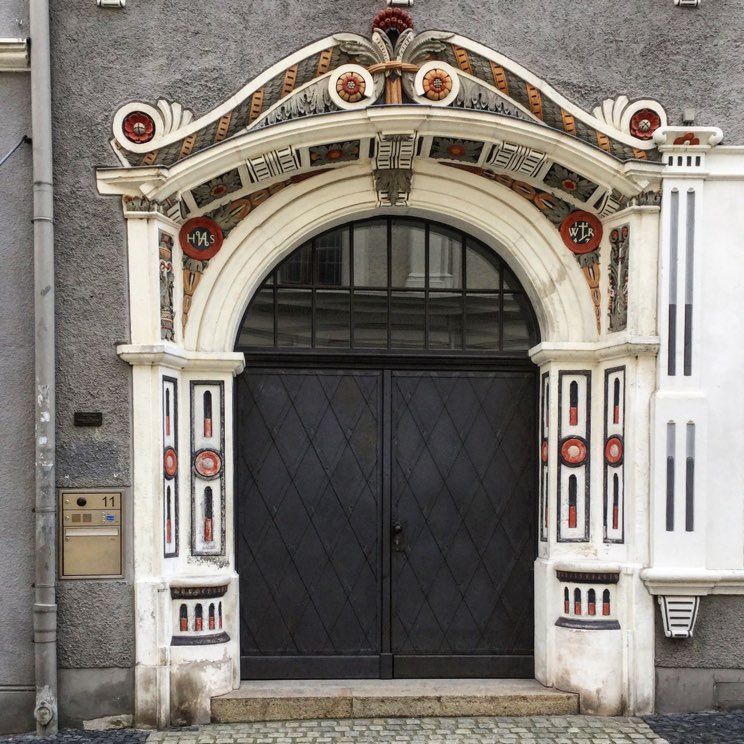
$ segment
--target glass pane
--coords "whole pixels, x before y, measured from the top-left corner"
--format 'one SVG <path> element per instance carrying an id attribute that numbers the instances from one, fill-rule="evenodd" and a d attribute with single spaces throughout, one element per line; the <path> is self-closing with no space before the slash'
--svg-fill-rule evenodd
<path id="1" fill-rule="evenodd" d="M 274 347 L 274 328 L 273 289 L 262 289 L 257 292 L 247 314 L 240 332 L 238 347 Z"/>
<path id="2" fill-rule="evenodd" d="M 312 294 L 311 290 L 278 289 L 278 323 L 277 346 L 282 347 L 311 347 Z"/>
<path id="3" fill-rule="evenodd" d="M 277 271 L 277 282 L 280 284 L 293 284 L 312 285 L 312 262 L 311 264 L 312 250 L 310 244 L 305 244 L 298 249 L 286 260 L 281 264 Z"/>
<path id="4" fill-rule="evenodd" d="M 315 301 L 316 310 L 315 347 L 335 347 L 350 348 L 350 296 L 348 292 L 317 290 Z"/>
<path id="5" fill-rule="evenodd" d="M 529 316 L 529 312 L 526 306 L 526 297 L 522 294 L 515 295 L 505 294 L 503 302 L 503 350 L 526 350 L 530 348 L 531 344 L 528 325 L 526 320 Z"/>
<path id="6" fill-rule="evenodd" d="M 350 282 L 349 239 L 349 228 L 345 227 L 319 237 L 315 240 L 316 254 L 316 276 L 317 284 L 329 286 L 348 286 Z"/>
<path id="7" fill-rule="evenodd" d="M 429 285 L 431 289 L 446 288 L 462 288 L 462 244 L 461 237 L 457 232 L 432 227 L 430 231 L 429 246 Z"/>
<path id="8" fill-rule="evenodd" d="M 423 349 L 425 345 L 425 311 L 424 290 L 408 292 L 393 292 L 391 298 L 391 348 L 402 349 Z"/>
<path id="9" fill-rule="evenodd" d="M 429 303 L 429 349 L 462 349 L 463 340 L 462 333 L 462 324 L 463 298 L 460 293 L 437 293 L 431 292 Z"/>
<path id="10" fill-rule="evenodd" d="M 503 270 L 503 291 L 517 291 L 515 292 L 523 291 L 521 285 L 511 270 L 504 265 Z"/>
<path id="11" fill-rule="evenodd" d="M 392 222 L 391 235 L 391 271 L 393 287 L 425 287 L 425 227 L 420 223 L 416 223 L 398 220 Z"/>
<path id="12" fill-rule="evenodd" d="M 466 349 L 499 350 L 499 295 L 481 294 L 477 295 L 467 295 L 466 300 Z"/>
<path id="13" fill-rule="evenodd" d="M 353 279 L 356 286 L 388 287 L 387 266 L 387 221 L 373 221 L 354 226 L 354 275 Z"/>
<path id="14" fill-rule="evenodd" d="M 466 257 L 467 269 L 467 289 L 482 289 L 499 290 L 499 261 L 493 252 L 472 240 L 468 240 Z"/>
<path id="15" fill-rule="evenodd" d="M 354 348 L 375 348 L 380 349 L 387 348 L 387 322 L 388 318 L 387 301 L 387 292 L 358 290 L 353 293 L 353 319 L 354 339 L 353 344 Z"/>

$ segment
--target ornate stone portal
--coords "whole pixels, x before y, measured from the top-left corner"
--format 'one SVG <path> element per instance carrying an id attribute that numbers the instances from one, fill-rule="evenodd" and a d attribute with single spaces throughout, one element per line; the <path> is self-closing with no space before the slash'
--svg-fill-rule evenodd
<path id="1" fill-rule="evenodd" d="M 522 282 L 538 314 L 543 341 L 531 353 L 541 378 L 539 550 L 536 562 L 536 677 L 545 684 L 580 692 L 583 711 L 610 714 L 647 712 L 653 705 L 653 602 L 639 575 L 649 563 L 650 403 L 657 377 L 656 287 L 660 203 L 645 196 L 658 191 L 677 154 L 697 164 L 721 136 L 715 129 L 678 132 L 667 126 L 665 110 L 655 101 L 606 100 L 591 113 L 581 110 L 520 65 L 466 38 L 443 32 L 414 33 L 409 13 L 393 7 L 377 15 L 370 38 L 339 33 L 311 45 L 274 66 L 218 108 L 197 119 L 175 102 L 127 103 L 114 114 L 112 145 L 122 167 L 97 171 L 100 193 L 122 195 L 128 224 L 131 342 L 118 351 L 133 366 L 135 559 L 137 630 L 136 722 L 159 724 L 209 720 L 209 699 L 239 685 L 238 603 L 234 566 L 232 377 L 243 369 L 243 356 L 232 351 L 239 322 L 255 288 L 279 261 L 310 236 L 349 219 L 395 210 L 451 223 L 498 249 Z"/>

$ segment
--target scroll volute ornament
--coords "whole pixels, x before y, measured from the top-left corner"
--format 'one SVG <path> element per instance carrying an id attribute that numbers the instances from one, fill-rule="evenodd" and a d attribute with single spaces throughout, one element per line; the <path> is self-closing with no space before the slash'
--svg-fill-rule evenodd
<path id="1" fill-rule="evenodd" d="M 429 55 L 442 52 L 445 48 L 444 41 L 452 37 L 452 33 L 428 32 L 415 36 L 412 26 L 402 22 L 402 31 L 395 27 L 394 34 L 375 25 L 371 40 L 352 34 L 338 34 L 334 37 L 339 43 L 341 50 L 355 58 L 358 65 L 362 67 L 374 78 L 376 95 L 369 103 L 374 102 L 382 92 L 384 82 L 384 100 L 386 104 L 403 104 L 403 90 L 410 98 L 420 101 L 423 95 L 423 88 L 417 92 L 414 78 L 428 59 Z M 432 103 L 431 99 L 424 98 L 424 103 Z M 332 96 L 339 93 L 331 88 Z M 435 63 L 439 67 L 443 67 L 445 63 Z M 449 68 L 446 73 L 451 76 Z M 338 84 L 335 78 L 333 85 Z"/>

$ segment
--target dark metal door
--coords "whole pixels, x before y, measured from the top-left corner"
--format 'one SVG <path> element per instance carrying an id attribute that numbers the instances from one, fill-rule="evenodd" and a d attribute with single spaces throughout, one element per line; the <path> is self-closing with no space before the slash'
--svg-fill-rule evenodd
<path id="1" fill-rule="evenodd" d="M 530 373 L 394 372 L 392 379 L 392 523 L 392 651 L 395 677 L 531 677 L 534 673 L 533 649 L 534 471 L 534 375 Z"/>
<path id="2" fill-rule="evenodd" d="M 237 383 L 237 534 L 241 597 L 241 653 L 243 678 L 533 676 L 533 617 L 535 377 L 533 372 L 267 370 L 243 373 Z"/>
<path id="3" fill-rule="evenodd" d="M 237 553 L 241 592 L 241 670 L 243 678 L 378 677 L 379 671 L 380 632 L 381 400 L 381 374 L 373 372 L 267 371 L 243 373 L 237 384 L 238 443 L 236 456 L 237 498 Z"/>

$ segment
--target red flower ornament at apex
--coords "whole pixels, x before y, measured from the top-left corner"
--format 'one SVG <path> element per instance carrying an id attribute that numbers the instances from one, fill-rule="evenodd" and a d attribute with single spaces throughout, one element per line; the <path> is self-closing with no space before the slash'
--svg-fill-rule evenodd
<path id="1" fill-rule="evenodd" d="M 132 142 L 136 144 L 141 144 L 146 143 L 153 139 L 155 132 L 155 123 L 151 116 L 141 111 L 136 111 L 127 115 L 124 119 L 122 125 L 122 129 L 125 137 Z"/>
<path id="2" fill-rule="evenodd" d="M 650 140 L 655 132 L 661 125 L 661 119 L 658 113 L 650 109 L 641 109 L 632 116 L 630 122 L 630 134 L 640 140 Z"/>
<path id="3" fill-rule="evenodd" d="M 378 29 L 383 32 L 387 33 L 392 30 L 402 33 L 406 30 L 414 28 L 413 19 L 410 13 L 399 8 L 386 8 L 378 13 L 373 20 L 372 27 L 373 30 Z"/>

